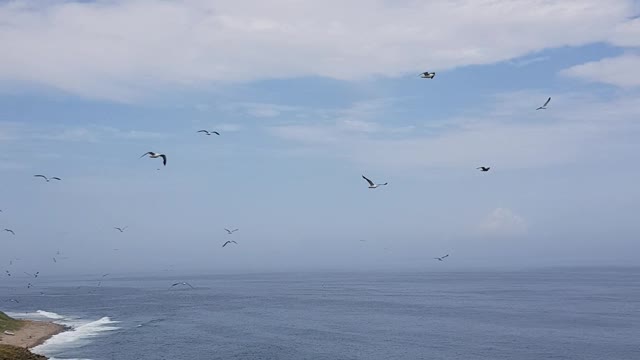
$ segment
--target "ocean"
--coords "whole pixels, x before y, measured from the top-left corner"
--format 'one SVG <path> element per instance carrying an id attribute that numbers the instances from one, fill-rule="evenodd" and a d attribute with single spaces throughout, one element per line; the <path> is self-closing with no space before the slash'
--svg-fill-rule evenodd
<path id="1" fill-rule="evenodd" d="M 79 279 L 41 279 L 37 289 L 18 286 L 20 279 L 3 280 L 0 284 L 0 299 L 16 298 L 20 303 L 2 301 L 0 308 L 12 316 L 55 321 L 72 327 L 71 331 L 59 334 L 34 350 L 53 359 L 130 360 L 268 359 L 301 360 L 368 359 L 445 359 L 484 360 L 515 359 L 640 360 L 640 268 L 573 268 L 517 271 L 298 273 L 178 276 L 173 274 L 154 276 L 108 276 L 98 287 L 99 276 Z M 169 291 L 171 283 L 187 281 L 196 289 L 178 285 Z"/>

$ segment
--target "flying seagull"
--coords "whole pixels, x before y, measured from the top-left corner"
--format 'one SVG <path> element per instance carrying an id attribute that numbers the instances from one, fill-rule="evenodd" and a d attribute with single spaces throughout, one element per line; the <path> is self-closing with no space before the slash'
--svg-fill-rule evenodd
<path id="1" fill-rule="evenodd" d="M 539 106 L 536 110 L 546 109 L 547 107 L 547 106 L 551 100 L 551 97 L 549 97 L 545 103 L 540 107 Z"/>
<path id="2" fill-rule="evenodd" d="M 15 235 L 15 232 L 13 230 L 9 229 L 4 228 L 6 229 L 3 230 L 6 232 L 12 233 L 10 234 Z"/>
<path id="3" fill-rule="evenodd" d="M 46 180 L 46 182 L 50 182 L 50 180 L 56 180 L 60 181 L 61 179 L 58 177 L 53 177 L 49 178 L 43 175 L 34 175 L 34 177 L 40 177 Z"/>
<path id="4" fill-rule="evenodd" d="M 114 227 L 114 229 L 115 229 L 122 233 L 127 227 L 127 226 L 123 227 Z"/>
<path id="5" fill-rule="evenodd" d="M 15 299 L 10 299 L 6 301 L 11 302 L 19 303 L 19 301 Z"/>
<path id="6" fill-rule="evenodd" d="M 220 136 L 219 135 L 221 134 L 217 131 L 200 130 L 196 132 L 200 133 L 204 133 L 209 136 L 213 134 Z"/>
<path id="7" fill-rule="evenodd" d="M 103 274 L 102 277 L 103 278 L 109 275 L 109 273 L 105 273 L 107 274 Z"/>
<path id="8" fill-rule="evenodd" d="M 228 234 L 231 234 L 239 230 L 240 229 L 236 229 L 230 230 L 226 228 L 223 230 L 227 231 Z"/>
<path id="9" fill-rule="evenodd" d="M 160 158 L 160 156 L 163 160 L 163 165 L 166 166 L 167 160 L 167 158 L 165 154 L 161 154 L 153 152 L 148 152 L 144 154 L 139 158 L 146 157 L 148 154 L 149 158 Z"/>
<path id="10" fill-rule="evenodd" d="M 440 257 L 436 257 L 433 259 L 437 259 L 439 261 L 444 261 L 442 260 L 446 258 L 450 255 L 448 253 L 447 255 Z"/>
<path id="11" fill-rule="evenodd" d="M 482 166 L 477 168 L 475 168 L 481 171 L 482 172 L 488 172 L 490 169 L 490 167 L 486 167 Z"/>
<path id="12" fill-rule="evenodd" d="M 195 289 L 192 285 L 186 282 L 178 282 L 173 284 L 169 287 L 172 288 L 179 285 L 183 285 L 191 287 L 193 289 Z"/>
<path id="13" fill-rule="evenodd" d="M 419 76 L 422 78 L 434 79 L 436 73 L 434 72 L 428 72 L 428 71 L 423 73 Z"/>
<path id="14" fill-rule="evenodd" d="M 57 261 L 55 257 L 52 258 L 54 263 L 57 263 Z"/>
<path id="15" fill-rule="evenodd" d="M 24 273 L 35 278 L 37 278 L 39 274 L 39 271 L 37 272 L 33 274 L 32 274 L 25 272 Z"/>
<path id="16" fill-rule="evenodd" d="M 237 242 L 232 240 L 228 241 L 227 241 L 221 246 L 224 247 L 229 244 L 232 243 L 237 244 Z"/>
<path id="17" fill-rule="evenodd" d="M 362 174 L 362 178 L 366 180 L 367 181 L 369 185 L 368 188 L 373 189 L 377 188 L 380 186 L 384 186 L 389 184 L 387 182 L 380 184 L 375 184 L 369 179 L 363 175 Z"/>

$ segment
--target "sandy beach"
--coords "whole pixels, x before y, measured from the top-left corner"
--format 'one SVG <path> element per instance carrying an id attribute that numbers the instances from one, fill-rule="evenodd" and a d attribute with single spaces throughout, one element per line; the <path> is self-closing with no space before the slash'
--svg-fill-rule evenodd
<path id="1" fill-rule="evenodd" d="M 66 330 L 64 326 L 48 322 L 35 321 L 27 320 L 23 320 L 20 329 L 15 331 L 15 335 L 5 335 L 4 333 L 0 333 L 0 344 L 31 348 L 41 344 L 51 337 Z"/>

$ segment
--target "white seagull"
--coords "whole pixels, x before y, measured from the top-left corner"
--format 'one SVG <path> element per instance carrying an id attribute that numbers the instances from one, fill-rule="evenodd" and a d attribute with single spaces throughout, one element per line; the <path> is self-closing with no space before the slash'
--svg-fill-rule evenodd
<path id="1" fill-rule="evenodd" d="M 174 287 L 179 285 L 183 285 L 191 287 L 193 289 L 195 289 L 192 285 L 186 282 L 179 282 L 172 284 L 170 287 L 170 289 Z"/>
<path id="2" fill-rule="evenodd" d="M 199 133 L 204 133 L 209 136 L 213 134 L 218 135 L 219 137 L 220 133 L 217 131 L 200 130 L 196 132 Z"/>
<path id="3" fill-rule="evenodd" d="M 387 182 L 379 184 L 375 184 L 369 179 L 363 175 L 362 174 L 362 178 L 366 180 L 367 181 L 369 185 L 368 188 L 373 189 L 377 188 L 380 186 L 385 186 L 389 184 Z"/>
<path id="4" fill-rule="evenodd" d="M 46 180 L 46 182 L 50 182 L 50 180 L 56 180 L 60 181 L 61 179 L 58 177 L 53 177 L 49 178 L 43 175 L 34 175 L 34 177 L 40 177 Z"/>
<path id="5" fill-rule="evenodd" d="M 551 100 L 551 98 L 550 96 L 547 100 L 542 106 L 537 108 L 536 110 L 547 109 L 547 106 Z"/>
<path id="6" fill-rule="evenodd" d="M 165 154 L 161 154 L 153 152 L 148 152 L 144 154 L 139 158 L 146 157 L 148 154 L 149 158 L 162 158 L 163 160 L 163 165 L 166 166 L 167 160 L 167 158 Z"/>
<path id="7" fill-rule="evenodd" d="M 232 240 L 228 240 L 230 241 L 227 241 L 221 246 L 224 247 L 227 245 L 231 243 L 237 244 L 237 242 Z"/>
<path id="8" fill-rule="evenodd" d="M 434 79 L 436 73 L 434 72 L 428 72 L 428 71 L 423 73 L 419 76 L 422 78 Z"/>
<path id="9" fill-rule="evenodd" d="M 450 255 L 448 253 L 447 255 L 441 257 L 437 257 L 433 258 L 439 260 L 437 261 L 442 261 Z"/>
<path id="10" fill-rule="evenodd" d="M 228 234 L 232 234 L 240 229 L 236 229 L 230 230 L 226 228 L 223 230 L 227 231 Z"/>

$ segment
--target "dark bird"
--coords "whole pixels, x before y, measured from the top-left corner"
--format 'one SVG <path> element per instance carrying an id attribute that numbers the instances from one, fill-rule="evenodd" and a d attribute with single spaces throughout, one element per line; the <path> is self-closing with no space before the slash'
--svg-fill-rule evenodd
<path id="1" fill-rule="evenodd" d="M 232 234 L 240 229 L 236 229 L 230 230 L 226 228 L 223 230 L 227 231 L 228 234 Z"/>
<path id="2" fill-rule="evenodd" d="M 237 242 L 232 240 L 228 241 L 227 241 L 221 246 L 224 247 L 229 244 L 232 243 L 237 244 Z"/>
<path id="3" fill-rule="evenodd" d="M 34 177 L 40 177 L 46 180 L 46 182 L 50 182 L 50 180 L 56 180 L 60 181 L 62 179 L 58 177 L 53 177 L 49 178 L 43 175 L 34 175 Z"/>
<path id="4" fill-rule="evenodd" d="M 6 274 L 6 275 L 10 277 L 11 275 L 11 273 L 7 270 L 5 270 Z"/>
<path id="5" fill-rule="evenodd" d="M 482 167 L 475 168 L 478 169 L 483 172 L 488 172 L 490 169 L 490 167 L 486 167 L 482 166 Z"/>
<path id="6" fill-rule="evenodd" d="M 39 274 L 39 272 L 33 273 L 35 274 L 29 274 L 31 273 L 23 272 L 26 274 L 35 278 L 37 278 Z"/>
<path id="7" fill-rule="evenodd" d="M 148 152 L 144 154 L 139 158 L 146 157 L 148 154 L 149 158 L 162 158 L 163 160 L 163 165 L 166 166 L 167 160 L 167 158 L 165 154 L 161 154 L 153 152 Z"/>
<path id="8" fill-rule="evenodd" d="M 102 277 L 103 278 L 110 275 L 108 274 L 110 273 L 105 273 L 107 274 L 103 274 Z"/>
<path id="9" fill-rule="evenodd" d="M 113 228 L 119 231 L 119 232 L 123 233 L 124 231 L 127 227 L 127 226 L 123 227 L 115 227 Z"/>
<path id="10" fill-rule="evenodd" d="M 450 255 L 448 253 L 447 255 L 441 257 L 437 257 L 433 258 L 439 260 L 437 261 L 442 261 Z"/>
<path id="11" fill-rule="evenodd" d="M 549 97 L 545 103 L 541 106 L 536 109 L 537 110 L 546 109 L 551 99 L 551 97 Z"/>
<path id="12" fill-rule="evenodd" d="M 28 283 L 27 288 L 30 288 L 34 286 L 30 283 Z"/>
<path id="13" fill-rule="evenodd" d="M 57 263 L 57 261 L 55 257 L 52 258 L 54 263 Z"/>
<path id="14" fill-rule="evenodd" d="M 8 232 L 12 234 L 13 235 L 15 235 L 15 232 L 13 230 L 9 229 L 4 229 L 5 232 Z"/>
<path id="15" fill-rule="evenodd" d="M 363 175 L 362 174 L 362 178 L 366 180 L 367 181 L 369 185 L 368 188 L 373 189 L 377 188 L 380 186 L 384 186 L 389 184 L 387 182 L 380 184 L 375 184 L 369 179 Z"/>
<path id="16" fill-rule="evenodd" d="M 192 285 L 186 282 L 179 282 L 172 284 L 170 287 L 170 289 L 176 286 L 181 285 L 189 286 L 190 288 L 195 289 Z"/>
<path id="17" fill-rule="evenodd" d="M 209 136 L 213 134 L 218 135 L 219 137 L 220 133 L 216 131 L 200 130 L 196 132 L 200 133 L 204 133 Z"/>
<path id="18" fill-rule="evenodd" d="M 436 73 L 434 72 L 425 72 L 421 74 L 420 77 L 423 78 L 433 79 L 434 78 Z"/>

